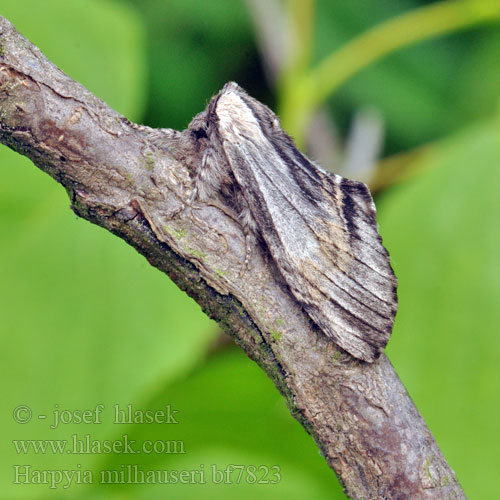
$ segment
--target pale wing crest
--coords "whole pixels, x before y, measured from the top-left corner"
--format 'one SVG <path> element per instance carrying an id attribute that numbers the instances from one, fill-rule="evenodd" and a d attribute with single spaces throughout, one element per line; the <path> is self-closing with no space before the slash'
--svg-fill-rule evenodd
<path id="1" fill-rule="evenodd" d="M 395 291 L 396 280 L 378 232 L 373 201 L 365 185 L 321 170 L 299 152 L 291 140 L 282 130 L 273 113 L 239 89 L 226 87 L 218 98 L 217 111 L 220 121 L 222 146 L 230 161 L 231 168 L 273 258 L 293 294 L 316 324 L 339 345 L 354 356 L 369 361 L 375 360 L 389 339 L 397 306 Z M 234 106 L 246 107 L 234 113 Z M 230 132 L 224 127 L 232 127 Z"/>

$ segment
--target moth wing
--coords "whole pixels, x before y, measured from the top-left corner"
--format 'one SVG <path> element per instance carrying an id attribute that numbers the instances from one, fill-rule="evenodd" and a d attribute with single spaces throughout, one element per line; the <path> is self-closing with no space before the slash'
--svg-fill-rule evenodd
<path id="1" fill-rule="evenodd" d="M 354 356 L 367 361 L 374 361 L 385 346 L 390 336 L 397 307 L 396 294 L 396 280 L 378 232 L 373 201 L 365 185 L 321 170 L 297 150 L 293 142 L 272 119 L 278 120 L 272 112 L 245 94 L 238 93 L 224 101 L 221 94 L 217 107 L 221 130 L 222 146 L 230 162 L 231 168 L 273 258 L 292 293 L 315 323 L 341 347 Z M 233 112 L 238 105 L 238 113 Z M 231 108 L 231 116 L 226 116 Z"/>

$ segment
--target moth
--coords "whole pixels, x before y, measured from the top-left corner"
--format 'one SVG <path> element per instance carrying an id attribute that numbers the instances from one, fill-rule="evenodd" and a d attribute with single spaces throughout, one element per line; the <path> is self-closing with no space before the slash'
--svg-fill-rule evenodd
<path id="1" fill-rule="evenodd" d="M 206 201 L 221 196 L 237 213 L 248 241 L 262 241 L 294 298 L 300 303 L 311 320 L 340 347 L 355 357 L 368 362 L 376 360 L 390 338 L 397 307 L 396 289 L 397 282 L 378 231 L 375 207 L 367 185 L 322 170 L 298 150 L 291 138 L 284 132 L 276 115 L 267 107 L 251 97 L 235 83 L 229 82 L 209 103 L 206 110 L 195 117 L 189 125 L 187 133 L 190 151 L 193 190 L 190 200 Z"/>

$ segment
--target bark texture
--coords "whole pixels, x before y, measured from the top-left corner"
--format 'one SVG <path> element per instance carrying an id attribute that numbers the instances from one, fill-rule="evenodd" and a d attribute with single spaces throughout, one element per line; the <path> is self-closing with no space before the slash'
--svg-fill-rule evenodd
<path id="1" fill-rule="evenodd" d="M 240 275 L 245 256 L 245 241 L 239 225 L 230 214 L 214 204 L 182 211 L 174 219 L 170 215 L 180 207 L 190 183 L 186 162 L 180 161 L 175 149 L 180 132 L 172 131 L 171 151 L 156 147 L 147 129 L 136 127 L 56 67 L 34 46 L 20 35 L 8 21 L 0 17 L 0 141 L 27 157 L 66 188 L 75 213 L 123 238 L 197 301 L 208 315 L 218 321 L 243 349 L 272 379 L 285 398 L 292 414 L 314 438 L 323 455 L 344 486 L 347 495 L 354 499 L 466 499 L 457 480 L 386 356 L 371 364 L 358 361 L 341 351 L 308 321 L 302 310 L 279 280 L 271 262 L 256 251 L 252 254 L 248 271 Z"/>

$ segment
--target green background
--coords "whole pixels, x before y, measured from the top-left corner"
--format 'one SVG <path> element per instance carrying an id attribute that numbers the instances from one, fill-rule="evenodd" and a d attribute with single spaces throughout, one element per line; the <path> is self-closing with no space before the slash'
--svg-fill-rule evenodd
<path id="1" fill-rule="evenodd" d="M 99 498 L 122 499 L 192 498 L 344 498 L 340 486 L 311 439 L 289 413 L 280 395 L 261 370 L 231 343 L 221 343 L 217 325 L 204 316 L 199 307 L 125 243 L 104 230 L 75 217 L 63 189 L 24 158 L 0 146 L 0 360 L 2 388 L 0 498 Z M 327 105 L 342 137 L 346 135 L 354 112 L 366 106 L 377 109 L 385 122 L 385 157 L 409 152 L 414 173 L 376 193 L 380 229 L 398 277 L 400 308 L 387 353 L 470 498 L 496 498 L 498 489 L 500 386 L 500 262 L 500 118 L 499 114 L 500 28 L 494 24 L 418 44 L 394 53 L 358 73 L 330 98 Z M 266 82 L 255 40 L 255 31 L 243 0 L 96 1 L 85 0 L 1 1 L 0 12 L 62 69 L 131 120 L 151 125 L 183 129 L 227 80 L 235 80 L 256 97 L 274 107 L 279 96 Z M 15 464 L 39 469 L 87 469 L 97 472 L 135 463 L 142 469 L 205 469 L 207 484 L 117 486 L 93 484 L 51 489 L 46 485 L 13 484 Z M 428 2 L 383 0 L 364 2 L 318 0 L 314 29 L 314 62 L 371 26 Z M 13 439 L 70 439 L 73 433 L 95 439 L 175 440 L 182 440 L 186 454 L 94 454 L 16 453 Z M 222 469 L 229 464 L 281 467 L 279 484 L 212 484 L 211 466 Z M 113 425 L 114 404 L 142 409 L 175 408 L 178 424 Z M 50 429 L 52 411 L 94 409 L 99 403 L 105 407 L 100 424 L 68 424 Z M 34 412 L 32 421 L 23 425 L 14 421 L 13 410 L 25 404 Z M 410 154 L 431 143 L 425 155 Z"/>

